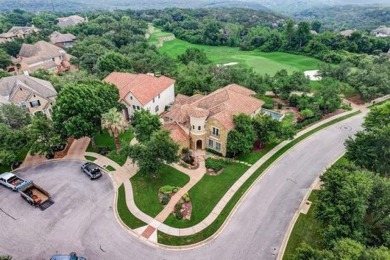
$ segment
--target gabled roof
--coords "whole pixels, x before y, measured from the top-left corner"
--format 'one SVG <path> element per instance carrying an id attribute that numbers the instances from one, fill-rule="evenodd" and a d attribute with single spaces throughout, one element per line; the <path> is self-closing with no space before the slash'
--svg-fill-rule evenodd
<path id="1" fill-rule="evenodd" d="M 13 26 L 8 32 L 8 33 L 19 34 L 17 33 L 29 34 L 35 32 L 39 31 L 38 30 L 37 28 L 33 27 L 21 26 L 23 27 L 17 26 Z"/>
<path id="2" fill-rule="evenodd" d="M 175 83 L 175 80 L 164 76 L 156 77 L 151 75 L 145 74 L 137 74 L 127 73 L 113 72 L 102 81 L 113 84 L 118 88 L 120 96 L 120 100 L 123 100 L 130 93 L 143 105 L 145 105 L 165 90 Z"/>
<path id="3" fill-rule="evenodd" d="M 242 113 L 249 115 L 259 110 L 264 103 L 264 102 L 251 96 L 256 92 L 235 84 L 232 84 L 215 91 L 206 96 L 198 95 L 195 99 L 196 101 L 190 103 L 189 100 L 195 96 L 188 98 L 179 97 L 179 101 L 174 103 L 170 110 L 165 115 L 165 117 L 172 119 L 182 124 L 188 123 L 190 116 L 201 117 L 208 116 L 208 119 L 217 119 L 227 130 L 234 129 L 233 116 Z"/>
<path id="4" fill-rule="evenodd" d="M 22 69 L 32 70 L 33 71 L 39 68 L 50 69 L 55 68 L 58 66 L 64 66 L 60 63 L 56 64 L 53 58 L 62 57 L 61 62 L 68 61 L 70 60 L 71 56 L 68 54 L 61 48 L 50 43 L 44 41 L 40 41 L 34 44 L 23 44 L 19 53 L 19 58 L 17 62 L 20 62 L 22 65 Z M 23 68 L 24 64 L 28 64 L 28 68 Z"/>
<path id="5" fill-rule="evenodd" d="M 86 20 L 82 17 L 77 15 L 71 15 L 73 16 L 63 17 L 58 18 L 58 25 L 62 27 L 71 26 L 76 25 L 85 21 Z"/>
<path id="6" fill-rule="evenodd" d="M 21 87 L 39 95 L 45 98 L 52 97 L 58 95 L 52 84 L 48 81 L 42 80 L 37 78 L 24 75 L 13 76 L 5 77 L 0 79 L 0 96 L 4 97 L 5 99 L 9 100 L 16 90 Z"/>
<path id="7" fill-rule="evenodd" d="M 167 123 L 163 125 L 163 129 L 165 129 L 169 131 L 170 132 L 170 136 L 175 142 L 182 143 L 188 141 L 189 143 L 189 135 L 175 122 L 171 122 L 173 123 Z"/>
<path id="8" fill-rule="evenodd" d="M 55 44 L 58 43 L 71 42 L 75 40 L 76 40 L 76 36 L 73 36 L 75 35 L 69 33 L 63 34 L 59 32 L 55 31 L 49 36 L 51 43 Z"/>

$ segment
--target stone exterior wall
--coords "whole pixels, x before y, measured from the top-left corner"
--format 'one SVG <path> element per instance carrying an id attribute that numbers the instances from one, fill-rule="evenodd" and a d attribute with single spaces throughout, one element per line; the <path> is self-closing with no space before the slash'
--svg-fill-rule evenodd
<path id="1" fill-rule="evenodd" d="M 26 107 L 29 113 L 33 115 L 37 112 L 41 111 L 46 115 L 51 118 L 51 114 L 50 112 L 52 108 L 52 105 L 47 103 L 49 103 L 54 102 L 55 98 L 51 100 L 47 99 L 36 94 L 31 94 L 31 91 L 28 90 L 23 88 L 19 88 L 13 96 L 11 100 L 9 101 L 19 106 L 21 102 L 25 102 Z M 39 100 L 40 104 L 39 106 L 35 107 L 31 107 L 30 102 L 33 101 L 37 101 L 35 100 Z"/>
<path id="2" fill-rule="evenodd" d="M 206 121 L 206 128 L 205 147 L 203 148 L 210 148 L 208 142 L 209 139 L 213 140 L 214 144 L 214 148 L 216 147 L 216 142 L 217 142 L 221 144 L 221 148 L 219 151 L 215 149 L 212 150 L 214 150 L 221 153 L 224 156 L 226 156 L 227 150 L 227 140 L 228 132 L 220 122 L 214 119 L 213 119 Z M 219 136 L 217 137 L 212 134 L 212 128 L 215 127 L 219 129 Z"/>

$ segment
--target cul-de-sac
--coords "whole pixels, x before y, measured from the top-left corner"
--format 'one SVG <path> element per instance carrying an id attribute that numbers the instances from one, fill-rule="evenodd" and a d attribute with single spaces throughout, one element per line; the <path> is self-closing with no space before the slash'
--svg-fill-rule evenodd
<path id="1" fill-rule="evenodd" d="M 390 2 L 386 0 L 338 1 L 302 1 L 298 4 L 290 0 L 261 1 L 257 0 L 193 1 L 74 0 L 70 1 L 40 0 L 13 1 L 0 0 L 0 260 L 172 259 L 293 260 L 389 260 L 390 254 Z"/>

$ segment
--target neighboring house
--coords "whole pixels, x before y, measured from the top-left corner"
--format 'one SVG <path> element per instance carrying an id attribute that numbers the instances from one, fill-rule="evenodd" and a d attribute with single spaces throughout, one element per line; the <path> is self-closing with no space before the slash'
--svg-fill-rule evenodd
<path id="1" fill-rule="evenodd" d="M 64 48 L 72 47 L 76 39 L 76 35 L 75 37 L 74 35 L 69 33 L 63 34 L 56 31 L 49 36 L 51 43 L 59 47 Z"/>
<path id="2" fill-rule="evenodd" d="M 73 16 L 65 17 L 58 18 L 58 25 L 61 27 L 65 27 L 77 25 L 77 24 L 82 23 L 86 21 L 87 20 L 82 17 L 77 15 L 71 15 Z"/>
<path id="3" fill-rule="evenodd" d="M 43 69 L 47 70 L 51 72 L 59 72 L 66 71 L 70 69 L 70 59 L 72 56 L 68 55 L 63 49 L 52 44 L 44 41 L 40 41 L 34 44 L 23 44 L 19 53 L 18 58 L 14 62 L 22 71 L 27 72 L 33 72 L 39 69 Z"/>
<path id="4" fill-rule="evenodd" d="M 20 106 L 25 108 L 29 113 L 33 115 L 38 113 L 42 113 L 51 118 L 52 107 L 55 101 L 57 93 L 53 86 L 50 82 L 36 78 L 24 75 L 18 75 L 14 76 L 5 77 L 0 79 L 0 103 L 12 103 Z"/>
<path id="5" fill-rule="evenodd" d="M 148 110 L 153 114 L 157 114 L 158 115 L 164 112 L 167 106 L 171 105 L 175 101 L 174 90 L 174 86 L 175 80 L 164 76 L 157 77 L 149 74 L 135 74 L 127 73 L 113 72 L 102 81 L 115 85 L 118 88 L 120 97 L 120 102 L 127 106 L 123 113 L 127 121 L 134 112 L 134 111 L 143 109 Z"/>
<path id="6" fill-rule="evenodd" d="M 262 110 L 263 101 L 252 97 L 256 92 L 235 84 L 232 84 L 215 91 L 206 96 L 198 94 L 190 97 L 179 94 L 176 99 L 173 105 L 167 113 L 163 115 L 166 122 L 164 128 L 170 130 L 172 139 L 179 143 L 183 147 L 188 147 L 194 150 L 208 148 L 220 153 L 225 157 L 227 152 L 227 140 L 228 134 L 234 127 L 233 116 L 243 113 L 250 116 L 254 116 Z M 184 146 L 185 141 L 187 145 Z"/>
<path id="7" fill-rule="evenodd" d="M 344 36 L 346 37 L 350 37 L 352 34 L 353 33 L 357 30 L 355 29 L 347 29 L 349 30 L 340 31 L 339 34 Z"/>
<path id="8" fill-rule="evenodd" d="M 0 34 L 0 43 L 3 43 L 14 40 L 16 38 L 25 38 L 27 35 L 38 32 L 39 30 L 33 26 L 31 27 L 25 27 L 13 26 L 8 32 Z"/>
<path id="9" fill-rule="evenodd" d="M 390 27 L 380 27 L 372 31 L 372 34 L 376 36 L 377 37 L 390 37 Z"/>

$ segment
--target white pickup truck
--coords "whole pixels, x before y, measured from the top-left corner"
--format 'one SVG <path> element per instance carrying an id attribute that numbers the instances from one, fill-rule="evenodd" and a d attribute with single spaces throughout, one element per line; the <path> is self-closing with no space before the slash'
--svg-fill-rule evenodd
<path id="1" fill-rule="evenodd" d="M 12 173 L 6 172 L 1 174 L 0 175 L 0 184 L 4 185 L 6 187 L 11 189 L 15 191 L 17 191 L 19 187 L 20 187 L 27 182 L 23 179 Z"/>

